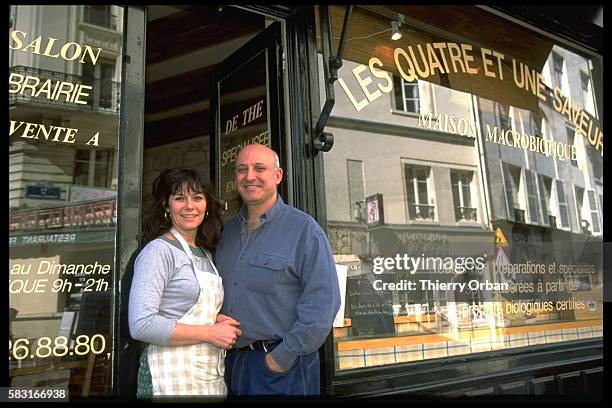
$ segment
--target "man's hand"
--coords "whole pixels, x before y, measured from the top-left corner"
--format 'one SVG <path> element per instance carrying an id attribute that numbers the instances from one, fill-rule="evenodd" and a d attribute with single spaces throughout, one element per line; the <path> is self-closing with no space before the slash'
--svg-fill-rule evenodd
<path id="1" fill-rule="evenodd" d="M 287 370 L 283 370 L 283 368 L 279 366 L 270 353 L 268 353 L 265 358 L 265 362 L 269 369 L 274 372 L 280 374 L 284 373 Z"/>
<path id="2" fill-rule="evenodd" d="M 225 349 L 231 349 L 236 342 L 237 338 L 241 335 L 241 331 L 236 327 L 232 325 L 228 324 L 221 323 L 217 323 L 211 326 L 200 326 L 207 329 L 208 338 L 207 342 L 211 343 L 220 348 Z"/>
<path id="3" fill-rule="evenodd" d="M 223 314 L 219 313 L 216 318 L 216 323 L 219 323 L 228 324 L 236 327 L 240 325 L 240 323 L 231 317 Z"/>

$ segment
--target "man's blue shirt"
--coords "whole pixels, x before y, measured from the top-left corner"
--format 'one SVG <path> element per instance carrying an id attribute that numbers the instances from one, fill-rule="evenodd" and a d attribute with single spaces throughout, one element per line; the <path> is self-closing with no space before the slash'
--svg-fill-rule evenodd
<path id="1" fill-rule="evenodd" d="M 330 332 L 334 318 L 340 306 L 339 286 L 332 252 L 324 231 L 312 217 L 288 205 L 278 196 L 275 205 L 260 217 L 261 225 L 249 235 L 246 222 L 247 211 L 244 206 L 238 214 L 225 222 L 221 241 L 216 252 L 216 264 L 223 279 L 225 295 L 221 312 L 241 322 L 242 334 L 234 347 L 240 348 L 258 340 L 283 340 L 272 352 L 272 357 L 282 368 L 289 369 L 297 356 L 308 354 L 318 349 Z"/>

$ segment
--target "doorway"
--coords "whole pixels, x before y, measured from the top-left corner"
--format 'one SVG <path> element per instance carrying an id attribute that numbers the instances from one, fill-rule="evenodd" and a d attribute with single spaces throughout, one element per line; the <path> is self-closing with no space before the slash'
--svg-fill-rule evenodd
<path id="1" fill-rule="evenodd" d="M 282 90 L 283 73 L 277 66 L 281 63 L 282 37 L 287 13 L 275 17 L 232 6 L 167 6 L 155 5 L 143 8 L 127 6 L 128 16 L 126 50 L 132 61 L 126 72 L 125 109 L 125 135 L 120 192 L 126 197 L 142 197 L 141 200 L 119 200 L 121 233 L 117 249 L 121 292 L 116 312 L 119 320 L 117 346 L 119 352 L 116 358 L 113 391 L 118 395 L 135 395 L 139 356 L 143 345 L 132 340 L 127 325 L 128 296 L 133 272 L 133 264 L 139 249 L 145 244 L 140 237 L 142 216 L 152 204 L 152 183 L 161 172 L 170 168 L 186 167 L 197 168 L 209 177 L 220 193 L 216 175 L 224 171 L 233 178 L 233 148 L 247 141 L 270 144 L 281 155 L 281 165 L 286 165 L 284 139 L 286 93 Z M 225 129 L 227 119 L 237 115 L 236 126 Z M 233 215 L 228 204 L 225 218 Z M 222 145 L 228 151 L 225 155 L 218 149 Z M 135 184 L 129 180 L 142 180 Z M 223 157 L 225 166 L 220 165 Z"/>
<path id="2" fill-rule="evenodd" d="M 233 6 L 155 6 L 147 8 L 145 71 L 145 115 L 142 193 L 142 212 L 146 211 L 152 202 L 151 189 L 153 181 L 161 171 L 176 167 L 194 167 L 209 176 L 225 209 L 224 218 L 234 215 L 240 207 L 240 202 L 233 180 L 233 161 L 241 147 L 249 143 L 263 143 L 277 150 L 283 160 L 281 141 L 284 137 L 284 96 L 280 53 L 282 53 L 281 20 Z"/>

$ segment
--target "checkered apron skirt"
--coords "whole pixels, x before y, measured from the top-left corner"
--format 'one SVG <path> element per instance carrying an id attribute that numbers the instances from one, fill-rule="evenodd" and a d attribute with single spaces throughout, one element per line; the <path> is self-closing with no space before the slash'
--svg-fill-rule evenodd
<path id="1" fill-rule="evenodd" d="M 185 346 L 164 346 L 148 345 L 148 362 L 151 373 L 154 396 L 165 395 L 200 395 L 223 396 L 227 395 L 227 390 L 224 380 L 224 362 L 225 350 L 221 349 L 210 343 L 201 343 Z M 181 235 L 173 227 L 171 231 L 179 241 L 192 262 L 200 288 L 200 294 L 197 302 L 178 322 L 183 324 L 204 325 L 213 325 L 222 304 L 224 294 L 222 280 L 217 271 L 208 252 L 204 251 L 212 266 L 215 273 L 204 272 L 199 269 L 187 244 Z"/>

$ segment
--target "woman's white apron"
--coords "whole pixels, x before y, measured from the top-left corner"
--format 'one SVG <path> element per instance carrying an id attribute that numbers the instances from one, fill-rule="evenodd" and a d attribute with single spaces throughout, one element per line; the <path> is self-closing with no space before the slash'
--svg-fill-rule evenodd
<path id="1" fill-rule="evenodd" d="M 148 362 L 151 374 L 154 395 L 205 395 L 224 396 L 228 393 L 224 380 L 224 362 L 225 350 L 221 349 L 210 343 L 201 343 L 185 346 L 164 346 L 148 345 Z M 188 245 L 176 229 L 172 228 L 170 232 L 175 236 L 191 260 L 200 288 L 199 298 L 194 306 L 182 317 L 177 322 L 194 325 L 214 325 L 223 301 L 224 292 L 221 278 L 208 251 L 204 250 L 212 266 L 215 273 L 205 272 L 199 269 Z"/>

